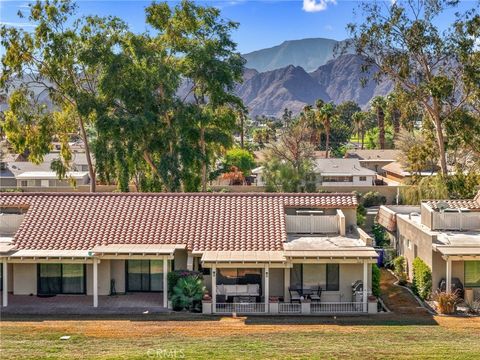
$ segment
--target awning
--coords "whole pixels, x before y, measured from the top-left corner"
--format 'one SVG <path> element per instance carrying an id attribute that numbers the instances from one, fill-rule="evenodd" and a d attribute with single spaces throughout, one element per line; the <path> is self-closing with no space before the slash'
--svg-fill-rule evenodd
<path id="1" fill-rule="evenodd" d="M 286 260 L 284 256 L 282 251 L 205 251 L 202 256 L 201 261 L 207 263 L 262 263 L 285 262 Z"/>
<path id="2" fill-rule="evenodd" d="M 13 250 L 15 247 L 15 246 L 9 243 L 1 243 L 0 241 L 0 254 L 6 254 Z"/>
<path id="3" fill-rule="evenodd" d="M 340 249 L 336 250 L 311 250 L 307 251 L 295 250 L 286 250 L 284 253 L 287 258 L 319 258 L 330 259 L 357 258 L 368 259 L 377 258 L 378 256 L 375 250 L 371 249 L 359 249 L 355 250 L 349 249 Z"/>
<path id="4" fill-rule="evenodd" d="M 108 245 L 100 245 L 93 248 L 91 252 L 96 256 L 100 255 L 105 255 L 120 254 L 124 255 L 127 254 L 140 255 L 144 254 L 155 255 L 173 255 L 176 249 L 184 249 L 187 247 L 185 245 L 177 244 L 110 244 Z"/>
<path id="5" fill-rule="evenodd" d="M 466 247 L 444 246 L 437 246 L 439 245 L 435 246 L 436 250 L 440 252 L 442 255 L 447 256 L 480 256 L 480 247 Z"/>
<path id="6" fill-rule="evenodd" d="M 86 258 L 90 257 L 89 255 L 89 251 L 85 250 L 19 250 L 7 256 L 10 258 Z"/>

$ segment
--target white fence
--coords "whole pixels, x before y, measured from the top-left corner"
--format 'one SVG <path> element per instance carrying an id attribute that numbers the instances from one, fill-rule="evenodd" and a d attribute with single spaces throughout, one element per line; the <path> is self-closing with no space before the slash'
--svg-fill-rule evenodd
<path id="1" fill-rule="evenodd" d="M 287 233 L 339 233 L 338 220 L 337 215 L 286 215 L 286 225 Z"/>
<path id="2" fill-rule="evenodd" d="M 432 230 L 473 230 L 480 229 L 480 213 L 458 213 L 445 212 L 441 213 L 433 213 L 433 223 Z"/>
<path id="3" fill-rule="evenodd" d="M 245 314 L 250 313 L 265 313 L 266 309 L 265 307 L 265 303 L 216 303 L 215 310 L 216 313 L 224 314 L 237 313 Z"/>
<path id="4" fill-rule="evenodd" d="M 299 303 L 290 303 L 280 302 L 278 305 L 278 309 L 279 313 L 284 314 L 290 314 L 301 313 L 301 304 Z"/>
<path id="5" fill-rule="evenodd" d="M 310 303 L 311 314 L 328 313 L 334 314 L 343 313 L 359 313 L 363 312 L 363 302 L 321 302 L 317 303 Z"/>

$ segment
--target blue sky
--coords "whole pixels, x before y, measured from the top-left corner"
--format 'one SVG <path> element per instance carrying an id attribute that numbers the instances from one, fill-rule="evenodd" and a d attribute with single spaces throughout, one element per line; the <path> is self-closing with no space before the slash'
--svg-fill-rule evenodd
<path id="1" fill-rule="evenodd" d="M 202 2 L 221 8 L 223 16 L 240 23 L 240 28 L 232 35 L 242 53 L 276 45 L 286 40 L 314 37 L 322 37 L 342 40 L 347 37 L 346 27 L 347 23 L 357 20 L 354 15 L 354 9 L 358 8 L 359 1 L 322 0 L 216 0 Z M 77 2 L 79 6 L 79 15 L 95 14 L 100 15 L 115 15 L 125 20 L 134 32 L 141 32 L 146 30 L 144 18 L 144 8 L 149 5 L 152 1 L 114 0 L 105 1 L 81 0 Z M 26 19 L 19 19 L 17 15 L 18 10 L 27 10 L 26 5 L 29 1 L 22 0 L 8 1 L 0 0 L 0 23 L 17 26 L 24 26 L 26 30 L 32 28 Z M 439 26 L 444 29 L 452 23 L 453 12 L 442 16 L 439 20 Z M 474 0 L 465 0 L 459 10 L 474 6 Z M 387 0 L 386 5 L 391 2 Z M 169 2 L 174 5 L 174 1 Z"/>

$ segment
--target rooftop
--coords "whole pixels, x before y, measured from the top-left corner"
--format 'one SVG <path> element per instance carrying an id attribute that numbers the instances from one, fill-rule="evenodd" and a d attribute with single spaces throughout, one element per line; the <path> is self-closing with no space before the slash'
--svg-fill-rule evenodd
<path id="1" fill-rule="evenodd" d="M 357 149 L 348 150 L 345 157 L 348 158 L 356 158 L 360 160 L 393 161 L 391 162 L 395 161 L 400 153 L 400 150 L 389 149 L 379 150 L 371 149 L 373 150 L 363 149 L 365 150 Z"/>
<path id="2" fill-rule="evenodd" d="M 326 159 L 315 159 L 315 172 L 320 173 L 323 175 L 342 176 L 350 176 L 354 175 L 361 176 L 376 176 L 376 172 L 372 170 L 362 167 L 358 159 L 332 158 Z"/>

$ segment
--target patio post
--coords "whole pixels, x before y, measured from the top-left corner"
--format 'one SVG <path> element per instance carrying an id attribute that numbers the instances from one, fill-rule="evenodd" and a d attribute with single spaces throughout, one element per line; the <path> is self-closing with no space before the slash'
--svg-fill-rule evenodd
<path id="1" fill-rule="evenodd" d="M 187 257 L 187 270 L 193 271 L 194 269 L 194 259 L 192 253 L 193 252 L 188 252 Z"/>
<path id="2" fill-rule="evenodd" d="M 264 292 L 265 312 L 268 313 L 269 311 L 269 265 L 267 264 L 264 269 L 264 288 L 265 286 Z"/>
<path id="3" fill-rule="evenodd" d="M 368 308 L 368 264 L 367 260 L 364 260 L 363 265 L 363 312 L 367 312 Z"/>
<path id="4" fill-rule="evenodd" d="M 446 293 L 450 293 L 451 292 L 451 288 L 452 270 L 452 260 L 448 257 L 447 256 L 446 267 Z"/>
<path id="5" fill-rule="evenodd" d="M 216 287 L 217 283 L 216 276 L 216 270 L 217 272 L 216 266 L 212 266 L 211 270 L 211 274 L 212 300 L 212 313 L 216 313 Z"/>
<path id="6" fill-rule="evenodd" d="M 93 258 L 93 305 L 95 308 L 98 307 L 98 258 Z"/>
<path id="7" fill-rule="evenodd" d="M 3 301 L 2 303 L 3 307 L 7 307 L 8 303 L 8 273 L 7 262 L 7 258 L 5 258 L 4 257 L 2 267 L 3 265 L 2 280 L 3 284 L 2 291 Z"/>
<path id="8" fill-rule="evenodd" d="M 164 308 L 168 308 L 168 258 L 166 257 L 164 257 L 163 262 L 163 306 Z"/>

